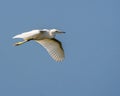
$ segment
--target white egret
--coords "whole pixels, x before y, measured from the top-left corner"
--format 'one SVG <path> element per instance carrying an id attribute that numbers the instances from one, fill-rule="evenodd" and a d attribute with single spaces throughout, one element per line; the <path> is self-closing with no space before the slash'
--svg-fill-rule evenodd
<path id="1" fill-rule="evenodd" d="M 31 40 L 35 40 L 36 42 L 40 44 L 46 49 L 49 54 L 54 60 L 58 62 L 63 60 L 64 58 L 64 50 L 62 46 L 61 42 L 56 39 L 55 40 L 55 35 L 57 34 L 64 33 L 66 33 L 56 29 L 49 29 L 51 30 L 45 29 L 41 30 L 34 30 L 27 32 L 25 32 L 21 34 L 15 36 L 12 38 L 21 38 L 25 41 L 15 43 L 15 46 L 17 46 L 25 43 Z"/>

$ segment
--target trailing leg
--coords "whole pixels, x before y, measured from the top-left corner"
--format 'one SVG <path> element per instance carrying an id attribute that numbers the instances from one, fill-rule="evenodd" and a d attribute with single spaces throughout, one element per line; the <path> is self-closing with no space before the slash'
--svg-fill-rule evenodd
<path id="1" fill-rule="evenodd" d="M 18 46 L 23 44 L 29 41 L 30 40 L 23 40 L 25 41 L 18 42 L 14 44 L 14 46 Z"/>

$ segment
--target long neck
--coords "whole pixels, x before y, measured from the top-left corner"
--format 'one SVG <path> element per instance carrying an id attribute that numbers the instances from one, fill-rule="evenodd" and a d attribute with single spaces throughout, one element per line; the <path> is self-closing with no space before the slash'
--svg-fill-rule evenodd
<path id="1" fill-rule="evenodd" d="M 51 32 L 49 33 L 51 34 L 49 34 L 51 38 L 54 38 L 55 37 L 55 33 Z"/>

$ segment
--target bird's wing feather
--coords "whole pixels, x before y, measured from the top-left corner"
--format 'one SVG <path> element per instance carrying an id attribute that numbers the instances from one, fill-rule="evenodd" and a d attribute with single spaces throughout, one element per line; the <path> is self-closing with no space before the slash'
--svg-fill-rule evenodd
<path id="1" fill-rule="evenodd" d="M 36 42 L 37 42 L 43 46 L 47 51 L 52 58 L 56 61 L 58 61 L 58 62 L 63 60 L 64 58 L 64 50 L 63 50 L 61 42 L 56 39 L 45 39 L 41 40 L 36 40 Z"/>

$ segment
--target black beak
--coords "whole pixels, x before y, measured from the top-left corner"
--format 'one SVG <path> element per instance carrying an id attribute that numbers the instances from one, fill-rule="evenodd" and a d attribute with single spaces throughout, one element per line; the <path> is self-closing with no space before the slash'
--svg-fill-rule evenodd
<path id="1" fill-rule="evenodd" d="M 60 33 L 67 33 L 65 32 L 57 32 Z"/>
<path id="2" fill-rule="evenodd" d="M 61 33 L 65 33 L 67 32 L 63 32 Z"/>

